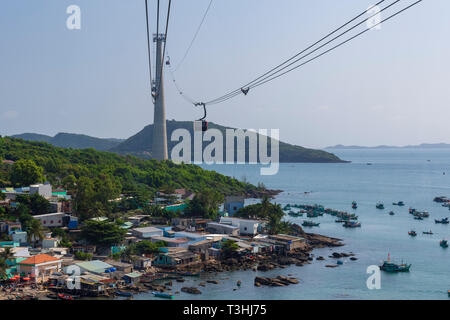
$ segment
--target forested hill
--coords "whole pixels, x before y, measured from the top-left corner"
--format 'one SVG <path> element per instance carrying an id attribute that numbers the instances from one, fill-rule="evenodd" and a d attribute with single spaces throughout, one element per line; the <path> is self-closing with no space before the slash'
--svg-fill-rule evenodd
<path id="1" fill-rule="evenodd" d="M 43 142 L 33 142 L 15 138 L 5 137 L 0 139 L 0 187 L 49 181 L 56 186 L 70 184 L 80 187 L 81 181 L 95 190 L 109 187 L 114 189 L 114 193 L 153 193 L 161 188 L 186 188 L 194 192 L 209 188 L 215 189 L 223 194 L 246 193 L 256 190 L 255 186 L 248 184 L 212 171 L 206 171 L 195 165 L 176 165 L 170 161 L 160 162 L 153 160 L 147 160 L 131 156 L 122 156 L 114 153 L 97 151 L 93 149 L 67 149 L 53 146 Z M 37 172 L 29 162 L 23 160 L 32 160 L 38 168 Z M 2 160 L 9 160 L 16 161 L 16 164 L 6 163 Z M 25 180 L 31 177 L 38 181 Z"/>
<path id="2" fill-rule="evenodd" d="M 279 141 L 279 161 L 282 163 L 338 163 L 345 162 L 333 154 L 325 151 L 319 150 L 309 149 Z M 148 125 L 141 131 L 110 150 L 111 151 L 123 154 L 132 154 L 138 156 L 144 156 L 151 157 L 152 142 L 153 134 L 153 125 Z M 189 121 L 173 121 L 167 121 L 167 130 L 169 157 L 172 149 L 178 142 L 171 142 L 170 139 L 172 132 L 177 129 L 187 129 L 193 138 L 193 122 Z M 224 137 L 226 129 L 235 129 L 208 122 L 208 129 L 217 129 L 221 131 Z M 248 142 L 246 144 L 245 154 L 248 156 Z M 224 141 L 224 156 L 226 146 Z M 206 141 L 204 147 L 208 144 Z M 236 145 L 235 147 L 235 156 L 236 154 Z"/>
<path id="3" fill-rule="evenodd" d="M 61 147 L 82 149 L 87 148 L 93 148 L 100 151 L 109 151 L 121 154 L 129 154 L 145 158 L 151 158 L 153 130 L 153 125 L 149 125 L 136 134 L 126 140 L 114 139 L 104 139 L 92 137 L 84 135 L 65 133 L 60 133 L 53 137 L 39 134 L 29 133 L 14 136 L 12 137 L 33 141 L 47 142 L 53 145 Z M 280 141 L 279 148 L 280 156 L 279 161 L 283 163 L 336 163 L 345 162 L 333 154 L 322 150 L 309 149 L 286 143 Z M 193 121 L 177 121 L 173 120 L 167 122 L 168 145 L 169 149 L 169 157 L 173 147 L 177 143 L 170 141 L 171 134 L 175 130 L 181 128 L 188 130 L 193 135 Z M 209 129 L 217 129 L 224 133 L 226 129 L 234 129 L 209 122 Z M 244 153 L 248 155 L 248 147 L 247 145 Z M 204 147 L 208 144 L 205 142 Z M 226 147 L 224 142 L 224 148 Z"/>
<path id="4" fill-rule="evenodd" d="M 107 151 L 112 148 L 125 141 L 121 139 L 108 139 L 98 138 L 80 134 L 66 133 L 59 133 L 53 137 L 45 135 L 32 133 L 25 133 L 21 134 L 12 136 L 12 137 L 32 141 L 46 142 L 58 147 L 71 148 L 83 149 L 88 148 L 93 148 L 100 151 Z"/>

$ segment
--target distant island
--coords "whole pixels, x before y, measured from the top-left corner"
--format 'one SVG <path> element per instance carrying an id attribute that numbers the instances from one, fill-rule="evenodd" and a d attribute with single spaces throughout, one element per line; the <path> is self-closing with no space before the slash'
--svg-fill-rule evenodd
<path id="1" fill-rule="evenodd" d="M 352 149 L 427 149 L 446 148 L 450 148 L 450 144 L 444 143 L 422 143 L 424 144 L 417 145 L 397 146 L 393 146 L 383 145 L 371 147 L 365 146 L 353 146 L 337 145 L 324 148 L 326 150 Z"/>
<path id="2" fill-rule="evenodd" d="M 86 135 L 66 133 L 60 133 L 53 137 L 45 135 L 32 133 L 27 133 L 11 136 L 14 138 L 18 138 L 30 141 L 46 142 L 58 147 L 78 149 L 92 148 L 101 151 L 107 151 L 125 155 L 132 155 L 147 159 L 151 157 L 153 130 L 153 123 L 142 129 L 141 131 L 125 140 L 117 139 L 106 139 L 91 137 Z M 279 141 L 280 163 L 346 163 L 347 161 L 342 160 L 334 154 L 321 150 L 309 149 Z M 178 121 L 172 120 L 167 122 L 167 131 L 169 139 L 168 144 L 169 154 L 177 142 L 171 142 L 170 137 L 173 131 L 180 128 L 188 130 L 193 135 L 193 121 Z M 217 129 L 224 133 L 226 129 L 236 129 L 223 126 L 210 122 L 208 125 L 210 129 Z M 248 145 L 246 145 L 246 153 L 248 156 Z M 205 142 L 204 146 L 208 143 Z"/>

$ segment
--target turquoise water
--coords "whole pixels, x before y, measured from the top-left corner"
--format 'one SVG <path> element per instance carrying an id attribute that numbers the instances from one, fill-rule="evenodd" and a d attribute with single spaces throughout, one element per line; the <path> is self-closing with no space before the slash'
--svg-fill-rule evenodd
<path id="1" fill-rule="evenodd" d="M 434 219 L 450 216 L 450 210 L 432 201 L 435 196 L 450 196 L 450 149 L 402 149 L 370 150 L 340 150 L 335 153 L 343 159 L 352 160 L 351 164 L 281 164 L 279 173 L 274 176 L 259 176 L 259 166 L 238 165 L 204 166 L 205 168 L 254 183 L 263 182 L 268 188 L 285 190 L 274 200 L 281 204 L 292 203 L 321 204 L 327 207 L 352 212 L 351 205 L 352 200 L 358 201 L 357 213 L 363 228 L 346 229 L 334 221 L 335 217 L 327 216 L 316 219 L 321 223 L 319 228 L 313 228 L 314 232 L 342 239 L 346 246 L 331 250 L 327 248 L 313 251 L 314 255 L 326 257 L 326 261 L 317 261 L 302 267 L 292 267 L 264 272 L 244 271 L 214 275 L 203 275 L 198 279 L 190 278 L 184 283 L 174 283 L 174 292 L 184 286 L 197 286 L 199 282 L 212 278 L 220 280 L 221 285 L 207 284 L 206 288 L 199 288 L 204 294 L 196 296 L 180 293 L 176 299 L 375 299 L 448 299 L 447 292 L 450 288 L 450 250 L 439 247 L 439 241 L 450 236 L 450 225 L 435 224 Z M 393 261 L 412 263 L 411 273 L 395 274 L 382 273 L 380 290 L 367 290 L 366 281 L 369 276 L 365 271 L 369 265 L 378 265 L 389 253 Z M 281 288 L 253 287 L 255 275 L 274 276 L 281 275 L 291 275 L 300 279 L 301 284 Z M 325 264 L 335 264 L 336 260 L 328 257 L 332 251 L 355 253 L 359 261 L 344 260 L 344 264 L 334 269 L 325 268 Z M 427 210 L 431 216 L 422 221 L 415 220 L 407 211 L 410 206 L 420 210 Z M 133 299 L 152 299 L 152 294 L 140 294 Z M 384 202 L 386 209 L 382 211 L 375 208 L 376 202 Z M 394 207 L 391 202 L 405 201 L 405 207 Z M 413 228 L 418 234 L 416 238 L 411 238 L 408 233 Z M 287 217 L 289 221 L 301 223 L 304 219 Z M 434 235 L 422 235 L 423 231 L 433 230 Z M 242 287 L 234 291 L 238 280 L 242 281 Z M 391 210 L 395 212 L 395 217 L 388 214 Z M 313 192 L 305 195 L 306 190 Z"/>

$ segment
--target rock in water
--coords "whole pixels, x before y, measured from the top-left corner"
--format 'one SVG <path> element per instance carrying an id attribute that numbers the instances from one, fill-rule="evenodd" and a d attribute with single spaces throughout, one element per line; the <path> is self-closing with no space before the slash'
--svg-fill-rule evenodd
<path id="1" fill-rule="evenodd" d="M 183 292 L 191 294 L 201 294 L 201 292 L 198 288 L 192 287 L 184 287 L 180 290 Z"/>

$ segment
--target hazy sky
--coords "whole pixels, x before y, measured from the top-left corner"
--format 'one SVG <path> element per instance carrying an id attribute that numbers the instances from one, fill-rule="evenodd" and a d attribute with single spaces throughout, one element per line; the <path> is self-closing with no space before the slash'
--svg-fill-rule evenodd
<path id="1" fill-rule="evenodd" d="M 245 128 L 279 128 L 281 140 L 310 147 L 323 147 L 336 144 L 377 145 L 381 144 L 402 145 L 429 142 L 450 142 L 450 97 L 449 92 L 450 58 L 450 0 L 424 0 L 421 4 L 382 26 L 381 30 L 371 32 L 326 56 L 288 75 L 228 102 L 208 108 L 208 120 L 224 125 Z M 149 94 L 144 0 L 1 0 L 0 8 L 0 135 L 33 132 L 53 135 L 59 132 L 81 133 L 101 137 L 127 138 L 153 122 L 153 107 Z M 371 0 L 214 0 L 210 13 L 186 61 L 176 74 L 177 81 L 184 91 L 199 101 L 214 98 L 240 86 L 297 52 L 376 2 Z M 210 0 L 174 0 L 167 49 L 174 66 L 179 62 L 188 46 Z M 203 114 L 179 97 L 167 72 L 166 81 L 166 106 L 168 119 L 191 120 L 199 118 Z M 81 7 L 81 30 L 70 31 L 66 27 L 66 8 L 73 3 Z M 402 0 L 392 10 L 411 4 L 413 0 Z"/>

